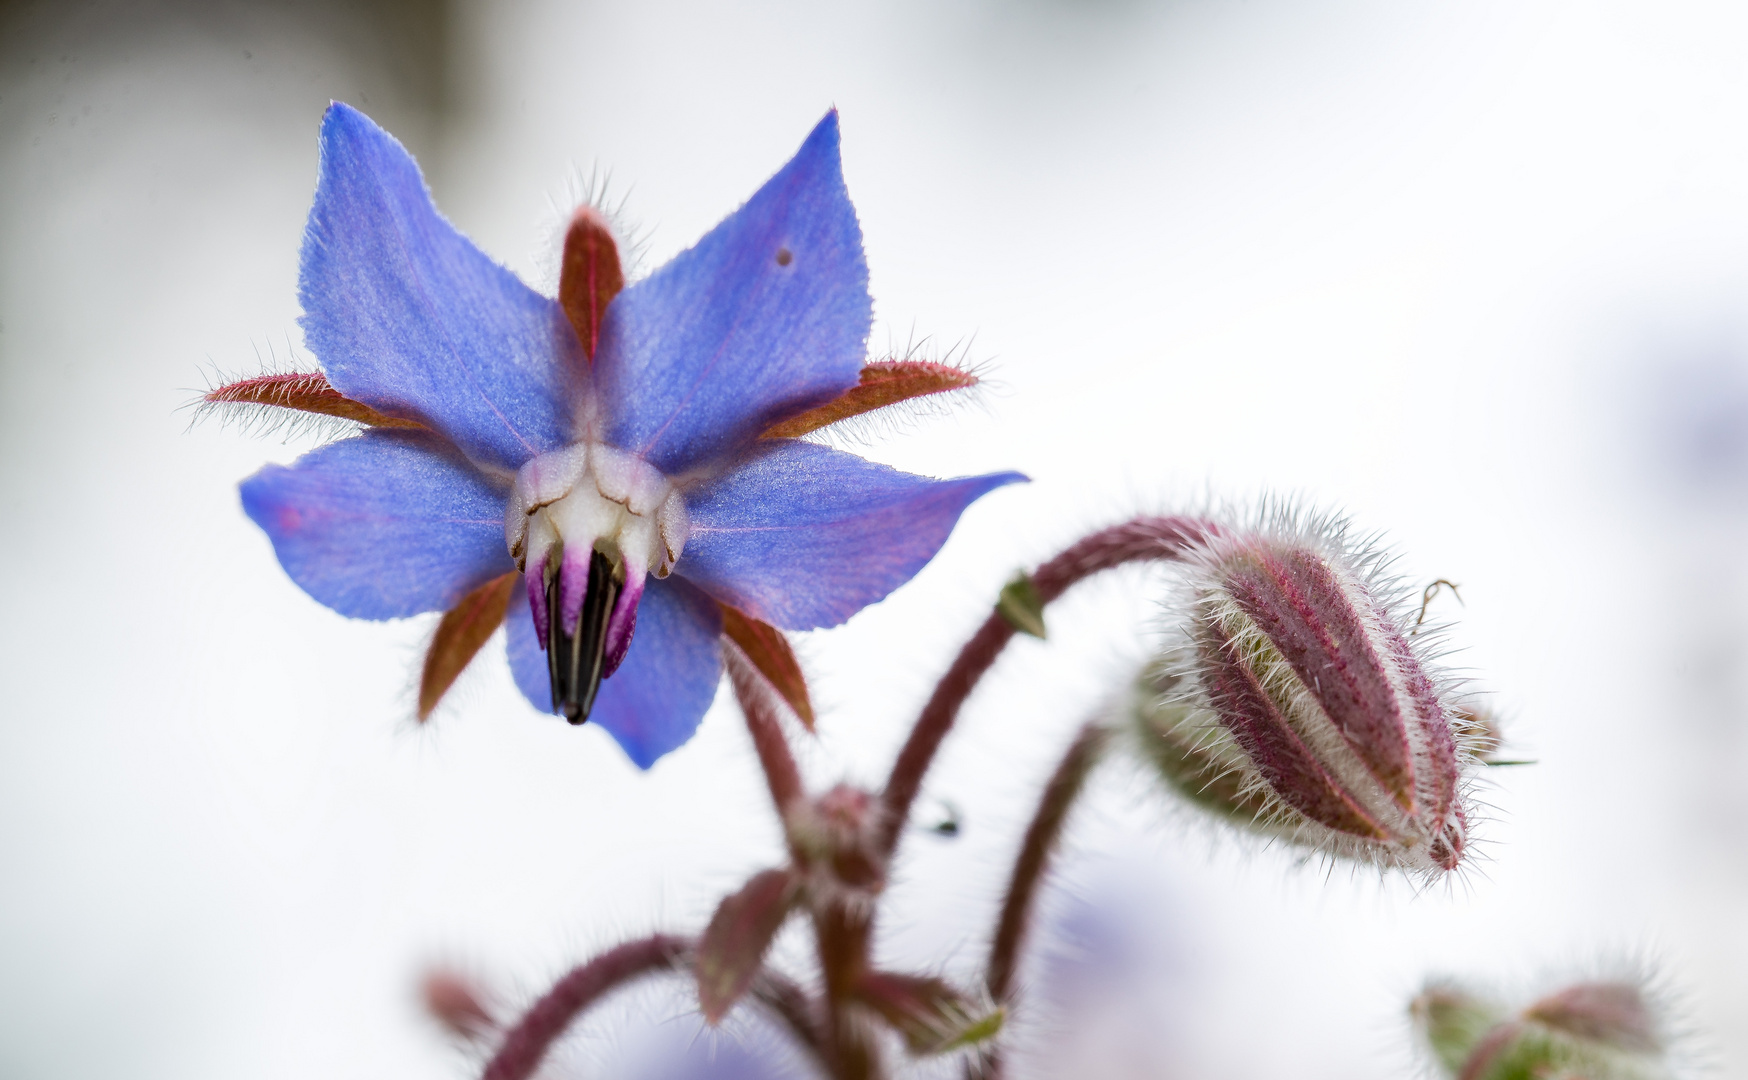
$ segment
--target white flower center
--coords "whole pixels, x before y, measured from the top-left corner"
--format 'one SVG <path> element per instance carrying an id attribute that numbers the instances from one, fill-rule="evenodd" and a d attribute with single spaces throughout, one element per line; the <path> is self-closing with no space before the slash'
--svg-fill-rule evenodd
<path id="1" fill-rule="evenodd" d="M 578 552 L 598 550 L 615 561 L 617 569 L 627 577 L 641 578 L 645 572 L 665 578 L 681 555 L 690 527 L 684 500 L 665 475 L 639 457 L 606 445 L 580 443 L 530 459 L 518 472 L 505 519 L 506 543 L 520 570 L 544 567 L 555 546 Z"/>

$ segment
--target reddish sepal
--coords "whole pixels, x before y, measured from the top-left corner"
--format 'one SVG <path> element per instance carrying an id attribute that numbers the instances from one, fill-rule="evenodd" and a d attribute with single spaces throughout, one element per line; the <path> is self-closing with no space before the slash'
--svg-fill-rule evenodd
<path id="1" fill-rule="evenodd" d="M 433 971 L 425 977 L 421 990 L 426 1010 L 454 1035 L 469 1040 L 482 1039 L 498 1031 L 499 1023 L 482 1003 L 479 994 L 469 981 L 451 972 Z"/>
<path id="2" fill-rule="evenodd" d="M 726 605 L 720 605 L 723 618 L 723 632 L 746 656 L 792 709 L 808 731 L 814 730 L 815 718 L 803 672 L 784 634 L 774 627 Z"/>
<path id="3" fill-rule="evenodd" d="M 275 407 L 333 417 L 376 427 L 422 429 L 427 426 L 415 420 L 390 416 L 364 404 L 345 397 L 333 388 L 324 374 L 315 372 L 265 375 L 240 380 L 207 392 L 202 399 L 203 405 L 255 405 Z"/>
<path id="4" fill-rule="evenodd" d="M 795 903 L 799 891 L 792 871 L 774 868 L 755 875 L 741 890 L 723 900 L 698 944 L 694 962 L 701 1008 L 708 1023 L 717 1025 L 751 985 L 762 965 L 765 953 Z"/>
<path id="5" fill-rule="evenodd" d="M 591 206 L 583 205 L 573 216 L 565 238 L 559 288 L 559 300 L 590 360 L 594 357 L 598 345 L 600 330 L 608 304 L 625 285 L 616 242 L 605 217 Z"/>
<path id="6" fill-rule="evenodd" d="M 924 361 L 899 360 L 869 363 L 861 369 L 860 382 L 834 400 L 773 425 L 762 433 L 762 438 L 796 438 L 829 425 L 870 411 L 922 396 L 969 388 L 979 381 L 975 374 L 949 365 Z"/>
<path id="7" fill-rule="evenodd" d="M 513 571 L 492 580 L 470 592 L 453 608 L 444 614 L 426 656 L 420 682 L 418 718 L 421 722 L 428 719 L 442 697 L 502 622 L 518 575 Z"/>
<path id="8" fill-rule="evenodd" d="M 1000 1008 L 979 1008 L 966 996 L 939 978 L 903 975 L 876 971 L 863 974 L 855 984 L 854 995 L 875 1011 L 904 1038 L 914 1054 L 936 1054 L 985 1042 L 1000 1031 L 1006 1012 Z"/>

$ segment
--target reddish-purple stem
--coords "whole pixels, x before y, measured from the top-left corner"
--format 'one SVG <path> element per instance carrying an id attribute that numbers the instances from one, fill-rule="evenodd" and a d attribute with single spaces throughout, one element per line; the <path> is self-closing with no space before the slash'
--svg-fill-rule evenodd
<path id="1" fill-rule="evenodd" d="M 737 645 L 725 638 L 723 644 L 725 666 L 743 713 L 774 802 L 781 818 L 804 794 L 802 781 L 781 723 L 778 693 Z"/>
<path id="2" fill-rule="evenodd" d="M 1100 721 L 1090 721 L 1082 727 L 1046 785 L 1035 814 L 1025 834 L 1003 902 L 991 948 L 986 977 L 988 991 L 998 1003 L 1008 1002 L 1037 892 L 1063 832 L 1069 812 L 1109 742 L 1112 730 Z"/>
<path id="3" fill-rule="evenodd" d="M 533 1074 L 551 1047 L 577 1016 L 613 989 L 644 975 L 678 967 L 691 944 L 686 938 L 659 934 L 620 945 L 598 956 L 564 976 L 510 1030 L 483 1074 L 483 1080 L 523 1080 Z"/>
<path id="4" fill-rule="evenodd" d="M 1039 888 L 1058 845 L 1072 807 L 1109 743 L 1112 729 L 1096 720 L 1083 725 L 1045 786 L 1037 808 L 1025 834 L 998 917 L 984 980 L 991 996 L 997 1003 L 1008 1004 Z M 1005 1072 L 999 1044 L 967 1062 L 966 1074 L 969 1080 L 1000 1080 Z"/>
<path id="5" fill-rule="evenodd" d="M 879 1044 L 853 1000 L 855 985 L 867 969 L 872 928 L 871 911 L 860 911 L 845 903 L 832 903 L 815 912 L 816 945 L 825 989 L 825 1034 L 836 1080 L 875 1080 L 884 1075 Z"/>
<path id="6" fill-rule="evenodd" d="M 882 797 L 885 808 L 883 850 L 889 854 L 895 849 L 923 779 L 965 700 L 1014 634 L 1014 628 L 1000 612 L 992 614 L 967 643 L 935 689 L 896 760 Z M 1099 572 L 1133 561 L 1171 559 L 1218 527 L 1204 520 L 1171 515 L 1167 517 L 1140 517 L 1086 536 L 1038 568 L 1031 578 L 1042 603 L 1049 604 L 1076 583 Z"/>
<path id="7" fill-rule="evenodd" d="M 786 1025 L 798 1042 L 822 1068 L 830 1069 L 829 1053 L 822 1040 L 817 1008 L 804 989 L 798 984 L 766 967 L 755 979 L 749 992 L 750 996 Z"/>

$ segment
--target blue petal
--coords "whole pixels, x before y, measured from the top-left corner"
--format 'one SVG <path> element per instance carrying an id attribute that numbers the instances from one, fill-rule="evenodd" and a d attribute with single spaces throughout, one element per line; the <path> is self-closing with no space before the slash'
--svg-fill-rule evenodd
<path id="1" fill-rule="evenodd" d="M 715 697 L 720 675 L 720 614 L 716 603 L 685 583 L 671 578 L 649 581 L 638 610 L 637 625 L 628 654 L 619 669 L 602 683 L 589 722 L 607 730 L 639 768 L 645 768 L 689 740 Z M 546 654 L 540 649 L 528 607 L 525 588 L 518 584 L 506 613 L 507 649 L 516 685 L 540 712 L 552 711 Z"/>
<path id="2" fill-rule="evenodd" d="M 316 449 L 288 466 L 269 465 L 240 485 L 244 512 L 267 533 L 287 574 L 316 600 L 347 617 L 385 619 L 450 608 L 478 584 L 514 569 L 502 535 L 506 492 L 432 435 L 377 430 Z"/>
<path id="3" fill-rule="evenodd" d="M 818 124 L 795 157 L 743 206 L 692 247 L 646 279 L 620 292 L 608 309 L 594 366 L 606 418 L 606 442 L 637 453 L 671 476 L 736 451 L 773 422 L 830 400 L 857 384 L 872 318 L 860 230 L 841 175 L 835 111 Z"/>
<path id="4" fill-rule="evenodd" d="M 915 476 L 816 444 L 789 440 L 770 443 L 752 458 L 688 496 L 692 530 L 675 570 L 721 601 L 782 628 L 799 630 L 836 625 L 906 582 L 940 549 L 963 510 L 986 492 L 1027 478 L 1012 472 L 944 481 Z"/>
<path id="5" fill-rule="evenodd" d="M 570 442 L 571 406 L 586 364 L 562 310 L 484 255 L 437 213 L 415 162 L 398 142 L 358 111 L 336 102 L 323 119 L 318 187 L 305 232 L 299 289 L 305 338 L 336 390 L 388 414 L 422 420 L 442 431 L 479 465 L 512 471 L 531 456 Z"/>

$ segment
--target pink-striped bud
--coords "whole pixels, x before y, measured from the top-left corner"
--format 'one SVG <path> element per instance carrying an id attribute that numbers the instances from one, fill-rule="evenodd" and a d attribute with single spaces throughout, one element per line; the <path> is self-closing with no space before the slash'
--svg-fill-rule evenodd
<path id="1" fill-rule="evenodd" d="M 1453 710 L 1402 618 L 1393 609 L 1393 590 L 1376 579 L 1377 556 L 1349 548 L 1343 528 L 1326 522 L 1277 522 L 1262 529 L 1214 532 L 1188 556 L 1184 618 L 1167 655 L 1162 699 L 1138 711 L 1144 724 L 1179 748 L 1177 769 L 1200 768 L 1199 790 L 1224 791 L 1255 827 L 1331 853 L 1436 873 L 1456 867 L 1468 841 L 1461 766 L 1469 757 L 1452 733 Z M 1167 778 L 1183 789 L 1190 777 Z"/>

